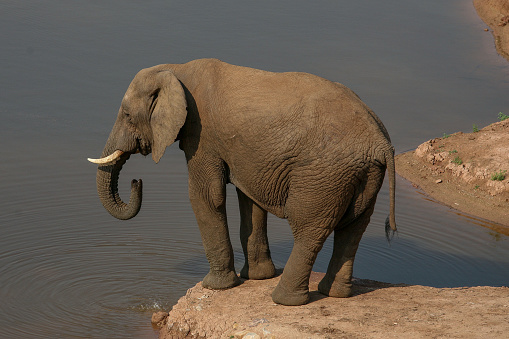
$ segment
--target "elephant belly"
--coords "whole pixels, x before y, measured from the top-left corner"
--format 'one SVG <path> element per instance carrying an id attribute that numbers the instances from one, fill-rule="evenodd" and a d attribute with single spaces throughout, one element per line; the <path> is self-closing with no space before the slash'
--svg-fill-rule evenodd
<path id="1" fill-rule="evenodd" d="M 280 218 L 286 218 L 284 211 L 289 189 L 289 169 L 285 169 L 272 172 L 266 169 L 263 171 L 257 171 L 257 173 L 242 173 L 230 172 L 230 176 L 229 181 L 262 208 Z"/>

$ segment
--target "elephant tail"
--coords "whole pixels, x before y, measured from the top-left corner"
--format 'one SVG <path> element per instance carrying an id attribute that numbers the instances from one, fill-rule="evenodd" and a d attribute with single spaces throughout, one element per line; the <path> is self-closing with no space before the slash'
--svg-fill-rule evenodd
<path id="1" fill-rule="evenodd" d="M 390 146 L 388 150 L 385 153 L 385 157 L 389 180 L 389 189 L 390 207 L 390 211 L 385 223 L 385 230 L 388 241 L 390 241 L 392 237 L 397 230 L 395 218 L 395 172 L 394 151 L 394 147 Z"/>

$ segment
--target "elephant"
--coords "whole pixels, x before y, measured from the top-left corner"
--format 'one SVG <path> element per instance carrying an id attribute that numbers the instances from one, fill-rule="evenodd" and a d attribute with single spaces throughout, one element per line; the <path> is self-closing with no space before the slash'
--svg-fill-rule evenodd
<path id="1" fill-rule="evenodd" d="M 132 180 L 129 203 L 123 202 L 118 193 L 118 176 L 127 159 L 135 153 L 150 154 L 157 164 L 168 146 L 178 140 L 187 160 L 189 197 L 199 228 L 210 270 L 201 283 L 207 289 L 229 289 L 241 283 L 241 279 L 266 279 L 274 277 L 276 272 L 270 253 L 267 232 L 267 212 L 287 220 L 294 236 L 294 244 L 280 279 L 272 294 L 274 303 L 286 305 L 301 305 L 309 302 L 309 280 L 313 264 L 327 237 L 334 232 L 333 252 L 325 275 L 318 287 L 321 293 L 334 297 L 349 297 L 352 293 L 352 274 L 355 255 L 361 238 L 368 224 L 387 169 L 389 180 L 390 211 L 385 224 L 386 234 L 396 231 L 394 150 L 387 131 L 379 118 L 354 92 L 345 86 L 308 73 L 294 72 L 277 73 L 229 64 L 216 59 L 200 59 L 181 64 L 164 64 L 140 70 L 135 76 L 123 97 L 117 117 L 100 159 L 88 159 L 97 164 L 97 190 L 102 204 L 109 213 L 119 219 L 130 219 L 139 212 L 142 201 L 142 180 Z M 240 235 L 245 261 L 239 277 L 235 271 L 233 251 L 229 235 L 225 205 L 227 183 L 235 185 L 240 211 Z"/>

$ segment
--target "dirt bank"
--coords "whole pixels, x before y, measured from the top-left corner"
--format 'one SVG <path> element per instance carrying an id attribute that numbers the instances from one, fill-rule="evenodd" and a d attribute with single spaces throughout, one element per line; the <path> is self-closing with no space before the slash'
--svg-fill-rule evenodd
<path id="1" fill-rule="evenodd" d="M 499 54 L 509 60 L 509 1 L 505 0 L 474 0 L 474 6 L 478 14 L 485 23 L 490 27 L 495 40 L 496 48 Z"/>
<path id="2" fill-rule="evenodd" d="M 409 152 L 396 156 L 396 169 L 399 174 L 421 188 L 427 194 L 436 200 L 461 211 L 492 221 L 491 227 L 498 232 L 509 235 L 509 146 L 509 119 L 489 125 L 475 133 L 459 133 L 430 140 L 420 145 L 415 151 Z"/>
<path id="3" fill-rule="evenodd" d="M 153 322 L 160 326 L 160 338 L 366 338 L 505 338 L 509 332 L 509 287 L 436 288 L 421 286 L 387 284 L 368 280 L 354 280 L 355 295 L 351 298 L 341 299 L 326 297 L 317 292 L 317 285 L 324 273 L 312 273 L 310 285 L 312 297 L 310 304 L 297 307 L 290 307 L 273 304 L 270 294 L 280 278 L 258 281 L 250 280 L 235 288 L 223 291 L 213 291 L 205 289 L 199 283 L 187 292 L 172 309 L 169 315 L 161 312 L 153 315 Z"/>

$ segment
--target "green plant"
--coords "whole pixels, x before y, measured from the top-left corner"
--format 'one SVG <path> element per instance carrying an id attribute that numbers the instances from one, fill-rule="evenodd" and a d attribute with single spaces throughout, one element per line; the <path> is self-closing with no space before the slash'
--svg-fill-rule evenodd
<path id="1" fill-rule="evenodd" d="M 463 162 L 458 156 L 452 161 L 452 162 L 458 165 L 461 165 Z"/>
<path id="2" fill-rule="evenodd" d="M 476 124 L 473 124 L 473 133 L 479 132 L 479 130 Z"/>
<path id="3" fill-rule="evenodd" d="M 505 171 L 500 170 L 491 175 L 491 180 L 496 181 L 501 181 L 505 179 L 506 173 L 508 171 L 504 170 Z"/>
<path id="4" fill-rule="evenodd" d="M 475 185 L 474 190 L 480 189 L 479 188 L 480 186 L 479 185 Z"/>
<path id="5" fill-rule="evenodd" d="M 509 119 L 509 115 L 506 115 L 501 112 L 498 113 L 498 119 L 501 121 L 505 121 L 503 120 Z"/>
<path id="6" fill-rule="evenodd" d="M 453 150 L 448 152 L 450 153 L 449 154 L 459 153 L 458 152 L 457 150 Z"/>
<path id="7" fill-rule="evenodd" d="M 450 135 L 445 133 L 444 132 L 443 137 L 444 139 L 450 137 Z"/>

